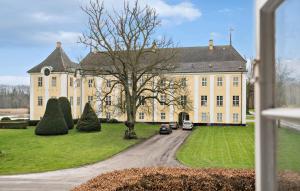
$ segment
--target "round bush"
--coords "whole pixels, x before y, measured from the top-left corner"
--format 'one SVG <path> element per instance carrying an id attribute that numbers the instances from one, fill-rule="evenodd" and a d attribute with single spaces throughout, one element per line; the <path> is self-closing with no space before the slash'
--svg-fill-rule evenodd
<path id="1" fill-rule="evenodd" d="M 108 120 L 108 123 L 119 123 L 119 121 L 117 119 L 113 118 L 112 118 Z"/>
<path id="2" fill-rule="evenodd" d="M 101 131 L 101 125 L 96 114 L 90 104 L 91 103 L 86 103 L 85 107 L 80 119 L 78 120 L 76 128 L 78 129 L 76 130 L 89 132 L 92 131 Z"/>
<path id="3" fill-rule="evenodd" d="M 58 135 L 67 134 L 68 132 L 68 128 L 66 123 L 58 101 L 56 98 L 52 98 L 48 100 L 45 113 L 43 117 L 36 127 L 35 132 L 36 135 Z"/>
<path id="4" fill-rule="evenodd" d="M 71 107 L 71 105 L 67 97 L 61 97 L 58 99 L 61 110 L 64 116 L 64 118 L 68 127 L 68 129 L 73 129 L 74 125 L 72 114 Z"/>
<path id="5" fill-rule="evenodd" d="M 9 121 L 12 120 L 8 117 L 4 117 L 0 120 L 3 121 Z"/>

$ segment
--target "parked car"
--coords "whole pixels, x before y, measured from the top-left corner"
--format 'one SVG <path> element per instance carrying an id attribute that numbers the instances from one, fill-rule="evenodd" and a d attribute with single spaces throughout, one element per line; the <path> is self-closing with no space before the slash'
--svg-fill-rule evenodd
<path id="1" fill-rule="evenodd" d="M 179 126 L 178 122 L 170 122 L 169 125 L 171 129 L 178 129 L 179 127 Z"/>
<path id="2" fill-rule="evenodd" d="M 167 124 L 162 124 L 160 127 L 159 133 L 162 134 L 168 134 L 172 133 L 172 128 Z"/>
<path id="3" fill-rule="evenodd" d="M 192 130 L 193 126 L 193 123 L 192 122 L 188 120 L 184 120 L 183 122 L 182 129 L 185 130 Z"/>

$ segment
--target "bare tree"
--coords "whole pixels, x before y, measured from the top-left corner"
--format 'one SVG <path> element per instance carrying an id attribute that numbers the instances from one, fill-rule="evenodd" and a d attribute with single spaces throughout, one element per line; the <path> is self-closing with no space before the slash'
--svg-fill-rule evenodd
<path id="1" fill-rule="evenodd" d="M 105 82 L 110 84 L 104 90 L 102 89 L 97 99 L 101 100 L 105 109 L 112 105 L 107 96 L 113 95 L 118 91 L 120 102 L 114 105 L 126 113 L 127 119 L 126 125 L 125 138 L 135 138 L 136 136 L 134 129 L 137 111 L 141 106 L 145 107 L 145 102 L 153 102 L 154 100 L 165 105 L 171 105 L 185 109 L 189 107 L 188 101 L 184 95 L 186 95 L 186 82 L 178 77 L 170 77 L 169 73 L 175 71 L 176 67 L 175 61 L 177 53 L 173 42 L 164 37 L 154 41 L 153 35 L 160 24 L 156 11 L 148 6 L 141 7 L 138 1 L 132 4 L 125 0 L 122 11 L 107 11 L 102 1 L 96 0 L 90 2 L 88 6 L 82 8 L 89 18 L 88 25 L 88 31 L 80 37 L 80 42 L 96 51 L 105 61 L 104 67 L 101 66 L 91 69 L 91 71 L 85 70 L 103 78 Z"/>
<path id="2" fill-rule="evenodd" d="M 275 98 L 277 106 L 284 106 L 287 104 L 286 95 L 286 90 L 285 88 L 288 84 L 289 83 L 295 80 L 291 75 L 293 72 L 289 67 L 278 58 L 276 62 L 276 96 Z"/>

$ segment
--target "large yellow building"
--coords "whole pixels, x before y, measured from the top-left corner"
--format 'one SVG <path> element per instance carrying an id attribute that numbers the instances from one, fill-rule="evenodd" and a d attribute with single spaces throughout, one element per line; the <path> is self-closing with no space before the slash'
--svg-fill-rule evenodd
<path id="1" fill-rule="evenodd" d="M 151 101 L 151 107 L 147 107 L 147 109 L 139 108 L 136 120 L 142 122 L 163 122 L 178 121 L 179 116 L 183 116 L 190 119 L 194 124 L 233 124 L 246 125 L 246 62 L 232 45 L 220 46 L 214 46 L 211 40 L 209 46 L 197 47 L 188 47 L 178 48 L 179 57 L 176 61 L 179 67 L 173 72 L 167 75 L 170 77 L 183 78 L 186 82 L 188 99 L 191 101 L 192 108 L 188 111 L 181 111 L 173 106 L 168 106 L 161 104 L 155 100 Z M 71 105 L 74 118 L 79 118 L 86 102 L 90 102 L 94 107 L 99 118 L 115 118 L 120 121 L 124 121 L 126 118 L 125 114 L 121 111 L 112 107 L 113 103 L 119 102 L 120 96 L 120 91 L 116 90 L 105 100 L 106 104 L 102 105 L 96 94 L 101 94 L 101 90 L 110 86 L 99 76 L 87 75 L 81 76 L 75 74 L 76 69 L 88 68 L 90 66 L 102 67 L 96 62 L 101 62 L 101 52 L 91 52 L 78 64 L 71 61 L 63 50 L 59 41 L 56 48 L 43 62 L 29 70 L 30 78 L 30 120 L 39 120 L 44 114 L 46 103 L 49 98 L 65 96 L 69 98 Z"/>

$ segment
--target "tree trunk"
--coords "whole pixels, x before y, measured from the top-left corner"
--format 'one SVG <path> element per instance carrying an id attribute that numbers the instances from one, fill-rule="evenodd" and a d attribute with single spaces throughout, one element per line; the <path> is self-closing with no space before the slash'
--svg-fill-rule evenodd
<path id="1" fill-rule="evenodd" d="M 126 96 L 126 105 L 127 121 L 126 120 L 125 124 L 127 128 L 126 127 L 124 138 L 127 139 L 136 139 L 137 137 L 137 136 L 134 129 L 135 123 L 136 112 L 135 109 L 135 102 L 132 102 L 134 101 L 130 99 L 130 96 Z"/>

